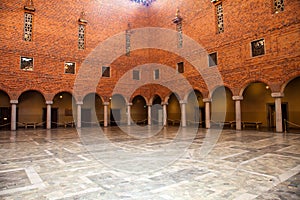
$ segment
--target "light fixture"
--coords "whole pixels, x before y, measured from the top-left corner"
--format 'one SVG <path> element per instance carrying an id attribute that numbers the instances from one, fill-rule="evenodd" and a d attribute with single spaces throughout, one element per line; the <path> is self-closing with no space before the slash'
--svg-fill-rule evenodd
<path id="1" fill-rule="evenodd" d="M 151 3 L 155 1 L 156 0 L 131 0 L 131 1 L 142 4 L 142 5 L 147 6 L 147 7 L 151 5 Z"/>
<path id="2" fill-rule="evenodd" d="M 269 89 L 269 86 L 266 86 L 266 89 Z"/>

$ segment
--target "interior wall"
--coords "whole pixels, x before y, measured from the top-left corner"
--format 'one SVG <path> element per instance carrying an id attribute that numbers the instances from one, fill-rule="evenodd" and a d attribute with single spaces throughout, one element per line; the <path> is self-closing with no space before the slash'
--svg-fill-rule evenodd
<path id="1" fill-rule="evenodd" d="M 123 96 L 119 95 L 114 95 L 111 100 L 110 108 L 113 109 L 119 109 L 120 111 L 121 117 L 120 115 L 121 119 L 121 123 L 125 124 L 127 120 L 127 113 L 126 106 L 126 102 Z"/>
<path id="2" fill-rule="evenodd" d="M 214 92 L 212 96 L 211 113 L 211 117 L 212 121 L 220 122 L 227 121 L 234 121 L 235 119 L 235 107 L 234 102 L 232 99 L 232 94 L 230 90 L 228 88 L 224 87 L 218 87 Z"/>
<path id="3" fill-rule="evenodd" d="M 131 116 L 132 120 L 136 122 L 139 121 L 146 120 L 148 116 L 147 105 L 146 107 L 146 102 L 143 97 L 139 96 L 136 96 L 132 101 L 133 104 L 131 110 Z"/>
<path id="4" fill-rule="evenodd" d="M 83 101 L 82 109 L 90 109 L 91 113 L 91 121 L 94 122 L 98 122 L 104 119 L 104 108 L 103 103 L 101 99 L 98 95 L 94 94 L 90 94 L 86 96 Z M 84 121 L 84 119 L 81 120 Z"/>
<path id="5" fill-rule="evenodd" d="M 40 123 L 42 122 L 43 110 L 46 107 L 45 100 L 42 94 L 36 91 L 27 91 L 20 96 L 18 102 L 19 100 L 18 106 L 17 104 L 18 110 L 18 116 L 19 122 L 31 122 Z"/>
<path id="6" fill-rule="evenodd" d="M 55 97 L 54 96 L 52 108 L 58 108 L 58 123 L 61 124 L 65 123 L 66 122 L 72 122 L 76 120 L 77 119 L 73 119 L 73 115 L 72 102 L 73 98 L 71 94 L 65 92 L 57 94 Z"/>
<path id="7" fill-rule="evenodd" d="M 268 116 L 267 109 L 267 104 L 274 103 L 274 98 L 271 97 L 271 90 L 266 88 L 266 84 L 262 83 L 251 83 L 245 90 L 243 93 L 243 99 L 241 102 L 241 115 L 242 121 L 258 122 L 262 122 L 262 126 L 266 127 L 268 126 L 267 117 Z"/>
<path id="8" fill-rule="evenodd" d="M 297 77 L 289 83 L 288 84 L 285 89 L 284 92 L 284 96 L 282 99 L 282 103 L 288 103 L 288 121 L 292 122 L 296 124 L 300 125 L 300 92 L 299 94 L 300 88 L 300 77 Z"/>
<path id="9" fill-rule="evenodd" d="M 168 119 L 173 120 L 181 120 L 181 111 L 179 101 L 176 96 L 176 95 L 173 94 L 169 97 L 167 111 L 167 115 Z"/>

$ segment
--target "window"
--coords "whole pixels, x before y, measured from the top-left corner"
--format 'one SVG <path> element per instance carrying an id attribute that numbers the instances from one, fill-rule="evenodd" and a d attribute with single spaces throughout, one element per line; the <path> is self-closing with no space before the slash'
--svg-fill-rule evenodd
<path id="1" fill-rule="evenodd" d="M 159 78 L 159 69 L 155 69 L 154 72 L 154 80 L 158 80 Z"/>
<path id="2" fill-rule="evenodd" d="M 79 24 L 78 39 L 78 49 L 82 50 L 85 49 L 85 25 L 81 24 Z"/>
<path id="3" fill-rule="evenodd" d="M 27 71 L 33 71 L 33 58 L 29 57 L 21 57 L 20 69 Z"/>
<path id="4" fill-rule="evenodd" d="M 65 74 L 75 74 L 75 63 L 73 62 L 65 62 L 64 66 Z"/>
<path id="5" fill-rule="evenodd" d="M 209 67 L 214 66 L 218 65 L 217 64 L 217 53 L 215 52 L 216 53 L 212 53 L 208 55 Z"/>
<path id="6" fill-rule="evenodd" d="M 259 39 L 261 40 L 252 41 L 251 44 L 252 53 L 252 57 L 263 55 L 265 54 L 264 41 L 264 39 Z"/>
<path id="7" fill-rule="evenodd" d="M 24 38 L 22 38 L 26 41 L 32 41 L 32 34 L 33 18 L 33 14 L 25 12 L 24 17 Z"/>
<path id="8" fill-rule="evenodd" d="M 140 80 L 140 71 L 138 70 L 133 70 L 133 80 Z"/>
<path id="9" fill-rule="evenodd" d="M 274 13 L 278 13 L 284 11 L 284 0 L 273 0 L 273 7 Z"/>
<path id="10" fill-rule="evenodd" d="M 222 3 L 220 3 L 216 5 L 216 9 L 217 25 L 217 33 L 221 33 L 224 32 L 224 28 L 223 15 L 223 10 Z"/>
<path id="11" fill-rule="evenodd" d="M 184 73 L 184 63 L 183 62 L 179 62 L 178 64 L 177 62 L 177 69 L 178 73 Z"/>
<path id="12" fill-rule="evenodd" d="M 106 66 L 102 66 L 102 77 L 110 77 L 110 67 Z"/>

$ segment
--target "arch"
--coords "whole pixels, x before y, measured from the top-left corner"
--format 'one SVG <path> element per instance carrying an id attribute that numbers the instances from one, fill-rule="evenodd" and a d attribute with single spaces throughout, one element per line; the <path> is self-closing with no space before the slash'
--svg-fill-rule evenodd
<path id="1" fill-rule="evenodd" d="M 151 105 L 153 105 L 153 103 L 157 98 L 161 99 L 159 100 L 162 101 L 162 97 L 160 95 L 156 94 L 154 96 L 150 98 L 149 103 Z"/>
<path id="2" fill-rule="evenodd" d="M 243 94 L 246 88 L 253 83 L 263 83 L 268 86 L 269 85 L 266 81 L 260 80 L 256 80 L 252 79 L 254 80 L 249 80 L 245 81 L 240 90 L 239 95 L 239 96 L 243 96 Z"/>
<path id="3" fill-rule="evenodd" d="M 83 127 L 99 125 L 103 120 L 104 122 L 104 112 L 103 99 L 96 93 L 89 93 L 83 97 L 83 103 L 81 107 L 81 118 L 82 122 L 81 122 Z"/>
<path id="4" fill-rule="evenodd" d="M 205 117 L 205 109 L 203 99 L 203 95 L 199 90 L 195 89 L 192 91 L 190 91 L 190 92 L 186 98 L 187 105 L 186 106 L 186 116 L 188 123 L 188 124 L 193 125 L 199 126 L 204 125 Z"/>
<path id="5" fill-rule="evenodd" d="M 40 92 L 35 90 L 28 90 L 26 91 L 25 91 L 20 95 L 18 99 L 18 103 L 17 108 L 18 106 L 18 111 L 17 118 L 19 122 L 18 125 L 27 127 L 27 125 L 33 125 L 34 128 L 37 125 L 45 127 L 46 115 L 46 103 L 44 95 Z"/>
<path id="6" fill-rule="evenodd" d="M 168 101 L 167 114 L 168 121 L 172 123 L 173 125 L 177 124 L 179 125 L 181 121 L 181 113 L 180 100 L 179 96 L 175 93 L 172 93 L 169 97 Z"/>
<path id="7" fill-rule="evenodd" d="M 53 111 L 51 115 L 52 121 L 51 127 L 54 128 L 60 125 L 67 127 L 68 126 L 74 126 L 74 122 L 75 120 L 73 116 L 73 114 L 77 112 L 76 108 L 74 104 L 75 103 L 75 99 L 71 92 L 61 91 L 57 93 L 56 93 L 54 97 L 53 98 L 53 102 L 52 107 Z M 55 114 L 57 119 L 52 115 Z"/>
<path id="8" fill-rule="evenodd" d="M 142 124 L 146 125 L 147 123 L 148 116 L 147 107 L 147 103 L 144 97 L 140 95 L 136 95 L 132 100 L 131 113 L 131 118 L 137 125 Z"/>
<path id="9" fill-rule="evenodd" d="M 281 87 L 280 92 L 283 93 L 284 93 L 284 91 L 288 84 L 294 81 L 295 81 L 295 80 L 300 78 L 300 76 L 295 76 L 297 77 L 293 77 L 287 80 Z"/>
<path id="10" fill-rule="evenodd" d="M 125 97 L 121 94 L 115 94 L 111 97 L 110 102 L 110 125 L 119 125 L 126 124 L 127 114 L 127 101 Z"/>
<path id="11" fill-rule="evenodd" d="M 10 98 L 8 94 L 4 91 L 0 90 L 0 130 L 8 130 L 10 129 L 11 117 L 11 107 Z"/>

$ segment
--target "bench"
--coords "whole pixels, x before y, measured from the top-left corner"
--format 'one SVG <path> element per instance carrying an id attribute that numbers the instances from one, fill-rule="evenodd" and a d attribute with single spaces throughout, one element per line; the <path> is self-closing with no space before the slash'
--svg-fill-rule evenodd
<path id="1" fill-rule="evenodd" d="M 260 127 L 260 124 L 261 126 L 262 122 L 255 122 L 243 121 L 241 122 L 244 129 L 246 126 L 255 126 L 258 131 Z"/>

